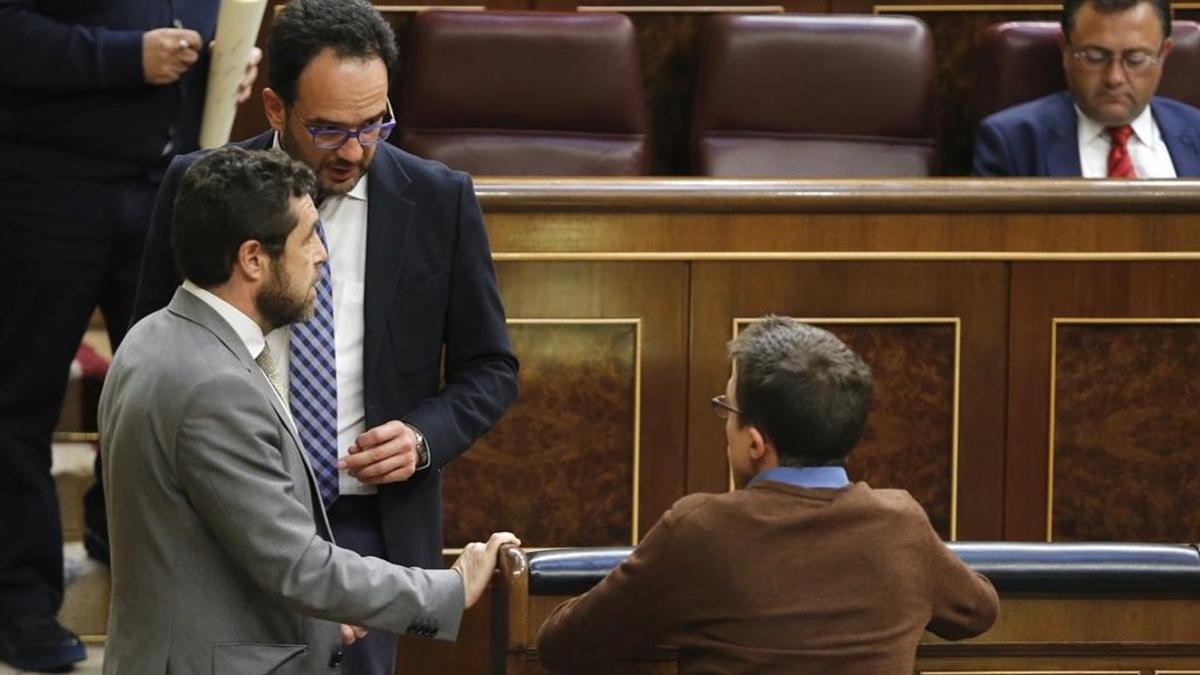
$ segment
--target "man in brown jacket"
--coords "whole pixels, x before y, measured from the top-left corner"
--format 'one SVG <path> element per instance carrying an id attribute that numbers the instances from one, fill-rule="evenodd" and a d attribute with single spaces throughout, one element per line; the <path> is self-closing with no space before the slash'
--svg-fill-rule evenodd
<path id="1" fill-rule="evenodd" d="M 925 629 L 950 640 L 976 636 L 994 624 L 999 597 L 988 580 L 970 570 L 940 541 L 921 506 L 902 490 L 880 490 L 848 481 L 843 463 L 862 434 L 872 392 L 872 376 L 867 365 L 831 333 L 790 319 L 771 316 L 742 332 L 728 347 L 734 366 L 725 394 L 712 400 L 715 411 L 726 419 L 727 456 L 740 489 L 724 494 L 691 494 L 675 503 L 625 562 L 592 590 L 557 607 L 540 631 L 537 646 L 542 663 L 552 670 L 580 670 L 631 657 L 658 643 L 679 645 L 679 673 L 783 673 L 905 675 L 913 673 L 916 646 Z"/>

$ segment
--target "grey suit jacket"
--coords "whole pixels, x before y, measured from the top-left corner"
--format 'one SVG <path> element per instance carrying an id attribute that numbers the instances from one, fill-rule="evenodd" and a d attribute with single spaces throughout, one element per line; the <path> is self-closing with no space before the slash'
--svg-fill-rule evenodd
<path id="1" fill-rule="evenodd" d="M 336 672 L 340 642 L 337 622 L 455 639 L 465 598 L 458 572 L 400 567 L 335 546 L 306 459 L 285 410 L 233 328 L 199 298 L 179 288 L 168 307 L 147 317 L 131 330 L 115 356 L 100 400 L 100 424 L 106 458 L 105 483 L 112 553 L 112 597 L 104 672 L 108 674 L 175 673 L 299 674 Z"/>

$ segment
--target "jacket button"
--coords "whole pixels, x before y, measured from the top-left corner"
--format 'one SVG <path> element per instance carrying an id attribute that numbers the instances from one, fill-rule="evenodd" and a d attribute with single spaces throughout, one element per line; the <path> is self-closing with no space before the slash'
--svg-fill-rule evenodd
<path id="1" fill-rule="evenodd" d="M 334 668 L 339 666 L 343 658 L 343 652 L 340 648 L 332 653 L 330 659 L 329 663 L 329 667 Z"/>

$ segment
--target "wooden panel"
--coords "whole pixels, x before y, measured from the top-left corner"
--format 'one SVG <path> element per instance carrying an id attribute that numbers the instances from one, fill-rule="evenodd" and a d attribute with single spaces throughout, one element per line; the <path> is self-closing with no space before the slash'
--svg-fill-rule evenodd
<path id="1" fill-rule="evenodd" d="M 1141 670 L 1082 670 L 1076 669 L 1064 670 L 1059 669 L 1055 670 L 918 670 L 919 675 L 1141 675 Z"/>
<path id="2" fill-rule="evenodd" d="M 498 282 L 509 318 L 566 321 L 598 319 L 639 320 L 641 335 L 641 393 L 647 412 L 639 430 L 638 534 L 645 532 L 684 491 L 688 338 L 687 312 L 688 266 L 684 263 L 584 263 L 497 263 Z M 472 609 L 457 642 L 449 644 L 417 639 L 401 639 L 397 673 L 427 675 L 489 672 L 486 658 L 491 637 L 486 609 Z M 446 486 L 445 501 L 465 503 L 475 490 L 502 490 L 519 500 L 504 482 L 489 476 L 472 485 Z M 512 431 L 530 444 L 529 453 L 551 455 L 562 450 L 520 428 Z M 578 520 L 578 515 L 570 511 L 560 512 L 548 508 L 533 517 L 552 521 L 550 529 Z M 510 521 L 503 524 L 524 538 L 526 529 L 536 533 L 543 524 Z M 530 376 L 526 368 L 536 369 L 547 360 L 536 356 L 531 364 L 522 363 L 522 377 Z M 525 339 L 512 332 L 517 340 L 537 340 L 539 327 L 531 326 Z M 579 348 L 585 343 L 587 335 L 571 340 Z M 537 499 L 542 494 L 539 486 L 528 498 Z M 453 527 L 451 513 L 446 514 L 447 527 Z M 609 423 L 612 428 L 620 425 L 617 416 Z M 469 459 L 478 447 L 455 462 Z M 556 399 L 545 404 L 561 406 Z M 628 467 L 627 454 L 621 460 Z"/>
<path id="3" fill-rule="evenodd" d="M 900 488 L 909 491 L 927 512 L 937 532 L 945 539 L 955 539 L 955 494 L 959 324 L 956 320 L 920 319 L 844 319 L 834 322 L 817 318 L 798 317 L 807 322 L 832 331 L 871 366 L 874 382 L 874 394 L 864 436 L 852 453 L 847 467 L 850 475 L 877 488 Z M 738 321 L 740 331 L 747 323 Z"/>
<path id="4" fill-rule="evenodd" d="M 960 327 L 958 538 L 963 539 L 1044 538 L 1048 462 L 1051 322 L 1054 317 L 1200 317 L 1200 234 L 1193 215 L 1200 210 L 1200 182 L 973 181 L 955 180 L 894 181 L 496 180 L 478 181 L 504 301 L 511 317 L 553 319 L 639 319 L 642 326 L 642 396 L 646 412 L 640 431 L 638 530 L 643 532 L 685 491 L 725 491 L 728 478 L 721 429 L 708 410 L 707 399 L 722 389 L 729 373 L 724 351 L 735 319 L 773 313 L 828 319 L 958 319 Z M 1162 599 L 1134 598 L 1100 607 L 1057 599 L 1013 613 L 1021 598 L 1007 598 L 1000 624 L 977 643 L 922 645 L 919 664 L 928 669 L 1163 669 L 1188 666 L 1200 651 L 1194 622 L 1178 620 L 1180 608 Z M 928 354 L 933 372 L 911 396 L 937 410 L 917 422 L 922 433 L 948 429 L 944 400 L 945 373 L 948 338 L 933 324 L 915 324 L 910 335 L 868 329 L 859 347 L 891 381 L 924 365 L 911 354 Z M 483 673 L 487 624 L 471 623 L 457 645 L 409 645 L 406 654 L 413 673 Z M 891 428 L 914 404 L 903 398 L 879 406 Z M 944 439 L 922 435 L 922 447 L 944 447 Z M 1188 599 L 1183 611 L 1195 615 L 1195 599 Z M 1168 649 L 1155 640 L 1175 641 Z"/>
<path id="5" fill-rule="evenodd" d="M 940 670 L 919 670 L 920 675 L 1142 675 L 1141 670 L 1083 670 L 1075 669 L 1067 670 L 1057 669 L 1053 670 L 955 670 L 944 671 Z"/>
<path id="6" fill-rule="evenodd" d="M 508 315 L 524 319 L 638 319 L 641 326 L 641 395 L 647 406 L 639 431 L 638 535 L 648 530 L 674 501 L 684 495 L 685 441 L 686 437 L 687 301 L 688 273 L 684 263 L 498 263 L 497 272 Z M 525 436 L 531 443 L 546 444 L 546 439 Z M 548 510 L 537 517 L 556 518 L 556 513 Z"/>
<path id="7" fill-rule="evenodd" d="M 581 322 L 577 320 L 531 323 L 510 319 L 509 333 L 521 364 L 519 398 L 498 425 L 458 460 L 444 468 L 446 546 L 460 547 L 493 531 L 512 530 L 520 533 L 523 545 L 532 547 L 629 545 L 634 542 L 636 441 L 639 361 L 639 325 L 637 321 Z"/>
<path id="8" fill-rule="evenodd" d="M 1200 399 L 1200 322 L 1115 324 L 1099 319 L 1056 324 L 1052 404 L 1052 539 L 1070 541 L 1095 540 L 1171 542 L 1200 541 L 1200 453 L 1196 452 L 1200 429 L 1200 409 L 1193 403 Z"/>
<path id="9" fill-rule="evenodd" d="M 688 491 L 719 491 L 726 488 L 728 471 L 720 426 L 707 411 L 708 398 L 722 391 L 730 370 L 724 354 L 734 318 L 772 313 L 811 318 L 958 318 L 962 324 L 960 395 L 958 538 L 998 539 L 1002 531 L 1001 513 L 996 507 L 1003 498 L 1004 361 L 1006 270 L 1000 263 L 804 262 L 793 263 L 771 262 L 695 263 L 693 277 L 693 329 L 688 450 Z M 928 454 L 943 457 L 931 473 L 906 473 L 914 461 L 906 457 L 899 466 L 888 465 L 888 479 L 913 488 L 929 500 L 945 534 L 949 534 L 948 524 L 953 414 L 953 342 L 946 333 L 918 325 L 906 335 L 897 327 L 891 336 L 905 343 L 866 347 L 864 351 L 877 350 L 885 404 L 875 425 L 887 430 L 880 443 L 900 443 L 912 450 L 913 440 L 899 441 L 910 429 Z M 941 403 L 905 424 L 915 425 L 905 432 L 889 428 L 918 403 L 905 397 L 919 395 L 923 401 L 941 398 Z M 906 377 L 921 385 L 919 392 L 899 389 Z M 870 467 L 872 457 L 883 458 L 883 449 L 863 455 Z M 886 332 L 876 332 L 872 339 L 881 340 Z M 918 356 L 916 350 L 932 351 Z"/>
<path id="10" fill-rule="evenodd" d="M 1048 534 L 1049 429 L 1051 380 L 1050 373 L 1053 319 L 1058 318 L 1186 318 L 1200 316 L 1200 296 L 1194 290 L 1200 286 L 1200 264 L 1191 261 L 1147 262 L 1045 263 L 1027 262 L 1013 263 L 1010 307 L 1009 388 L 1006 479 L 1008 487 L 1004 538 L 1014 540 L 1045 540 Z M 1171 531 L 1184 533 L 1195 526 L 1194 521 L 1180 521 L 1168 526 Z M 1158 402 L 1162 406 L 1178 406 L 1178 397 Z M 1134 509 L 1151 508 L 1143 496 Z M 1162 486 L 1146 486 L 1145 495 Z"/>
<path id="11" fill-rule="evenodd" d="M 936 531 L 945 539 L 955 539 L 954 499 L 956 442 L 958 327 L 955 323 L 854 324 L 827 324 L 823 326 L 838 335 L 871 366 L 875 380 L 875 394 L 864 437 L 851 456 L 848 468 L 850 474 L 878 488 L 901 488 L 909 491 L 926 510 Z"/>

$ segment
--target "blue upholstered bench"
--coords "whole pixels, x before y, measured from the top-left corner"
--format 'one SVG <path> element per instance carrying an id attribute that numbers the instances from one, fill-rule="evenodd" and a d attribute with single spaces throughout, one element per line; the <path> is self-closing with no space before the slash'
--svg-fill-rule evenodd
<path id="1" fill-rule="evenodd" d="M 1065 593 L 1080 592 L 1092 593 L 1123 592 L 1200 593 L 1200 553 L 1194 545 L 1111 543 L 956 542 L 949 545 L 966 563 L 989 578 L 1000 592 L 1049 591 Z M 631 553 L 631 547 L 546 549 L 528 554 L 530 595 L 575 595 L 590 589 Z"/>
<path id="2" fill-rule="evenodd" d="M 919 672 L 1074 672 L 1119 669 L 1123 672 L 1200 672 L 1200 550 L 1191 544 L 960 542 L 948 544 L 969 566 L 989 577 L 1001 595 L 1001 616 L 995 628 L 977 640 L 949 644 L 930 638 L 917 650 Z M 547 549 L 528 553 L 515 548 L 505 550 L 501 563 L 503 581 L 492 602 L 492 672 L 514 675 L 542 675 L 534 645 L 537 630 L 548 613 L 562 600 L 589 590 L 630 555 L 632 547 Z M 641 675 L 674 673 L 675 648 L 662 645 L 625 665 L 620 672 Z"/>

